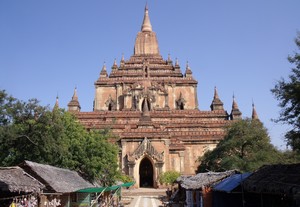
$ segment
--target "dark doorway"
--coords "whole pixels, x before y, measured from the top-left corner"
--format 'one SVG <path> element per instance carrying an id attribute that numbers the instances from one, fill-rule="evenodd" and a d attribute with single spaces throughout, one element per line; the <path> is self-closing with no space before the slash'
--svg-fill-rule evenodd
<path id="1" fill-rule="evenodd" d="M 110 102 L 108 106 L 108 111 L 112 111 L 112 104 Z"/>
<path id="2" fill-rule="evenodd" d="M 141 161 L 139 169 L 140 181 L 140 187 L 153 187 L 153 167 L 151 161 L 147 158 L 145 158 Z"/>
<path id="3" fill-rule="evenodd" d="M 145 101 L 148 107 L 149 112 L 151 109 L 151 105 L 148 99 L 146 98 L 145 98 L 142 103 L 142 111 L 144 111 L 144 103 Z"/>
<path id="4" fill-rule="evenodd" d="M 184 110 L 184 103 L 181 103 L 179 106 L 180 110 Z"/>

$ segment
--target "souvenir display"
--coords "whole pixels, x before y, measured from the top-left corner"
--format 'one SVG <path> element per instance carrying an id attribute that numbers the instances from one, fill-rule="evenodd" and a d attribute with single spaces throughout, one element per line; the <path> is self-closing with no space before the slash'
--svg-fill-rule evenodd
<path id="1" fill-rule="evenodd" d="M 10 207 L 37 207 L 38 205 L 38 201 L 36 197 L 32 195 L 29 196 L 15 197 L 10 205 Z"/>

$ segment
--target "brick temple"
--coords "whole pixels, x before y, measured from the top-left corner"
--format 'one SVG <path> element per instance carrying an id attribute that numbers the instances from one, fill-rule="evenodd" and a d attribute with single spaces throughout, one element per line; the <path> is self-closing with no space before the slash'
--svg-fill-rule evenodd
<path id="1" fill-rule="evenodd" d="M 194 78 L 191 69 L 187 63 L 183 70 L 176 59 L 173 63 L 169 55 L 165 60 L 160 54 L 156 33 L 152 30 L 147 5 L 144 12 L 144 17 L 141 28 L 136 37 L 133 55 L 126 61 L 122 55 L 119 65 L 115 59 L 109 75 L 105 64 L 103 67 L 98 78 L 95 83 L 95 94 L 93 112 L 80 112 L 80 106 L 76 90 L 68 106 L 68 110 L 74 112 L 82 124 L 88 129 L 103 129 L 110 128 L 118 138 L 116 143 L 119 147 L 119 166 L 122 171 L 136 180 L 135 187 L 157 187 L 160 173 L 174 169 L 182 174 L 194 174 L 198 164 L 197 159 L 207 151 L 213 149 L 224 136 L 224 126 L 236 119 L 241 119 L 241 113 L 234 98 L 230 115 L 226 112 L 215 88 L 209 111 L 202 111 L 198 109 L 197 86 L 198 82 Z M 253 108 L 253 117 L 257 117 L 254 106 Z"/>

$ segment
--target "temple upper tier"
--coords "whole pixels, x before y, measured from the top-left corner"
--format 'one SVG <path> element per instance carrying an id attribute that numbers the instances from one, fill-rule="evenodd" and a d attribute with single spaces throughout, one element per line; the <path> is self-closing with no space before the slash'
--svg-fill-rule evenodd
<path id="1" fill-rule="evenodd" d="M 146 6 L 141 30 L 137 35 L 134 47 L 134 53 L 128 61 L 122 57 L 119 66 L 115 60 L 113 64 L 109 75 L 105 64 L 100 73 L 99 77 L 95 83 L 96 90 L 94 104 L 94 111 L 112 111 L 133 110 L 142 111 L 144 102 L 146 102 L 150 111 L 156 110 L 193 109 L 198 109 L 197 90 L 197 86 L 198 82 L 193 78 L 191 69 L 187 63 L 184 74 L 182 71 L 177 59 L 174 64 L 169 55 L 165 61 L 159 53 L 159 48 L 156 34 L 152 31 L 152 27 L 147 6 Z"/>

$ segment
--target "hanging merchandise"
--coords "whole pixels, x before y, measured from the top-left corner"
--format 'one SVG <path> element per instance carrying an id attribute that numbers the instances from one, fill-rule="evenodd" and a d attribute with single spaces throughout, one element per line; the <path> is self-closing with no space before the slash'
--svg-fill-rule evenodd
<path id="1" fill-rule="evenodd" d="M 59 199 L 54 198 L 54 199 L 49 202 L 49 205 L 55 207 L 62 205 L 61 204 L 61 200 Z"/>
<path id="2" fill-rule="evenodd" d="M 27 207 L 36 207 L 38 205 L 38 201 L 37 197 L 33 196 L 31 196 L 30 199 L 29 206 Z"/>
<path id="3" fill-rule="evenodd" d="M 20 196 L 14 197 L 12 202 L 9 207 L 37 207 L 38 204 L 36 196 L 30 195 L 26 195 L 28 196 Z"/>
<path id="4" fill-rule="evenodd" d="M 16 204 L 14 199 L 13 201 L 10 205 L 9 207 L 16 207 Z"/>

